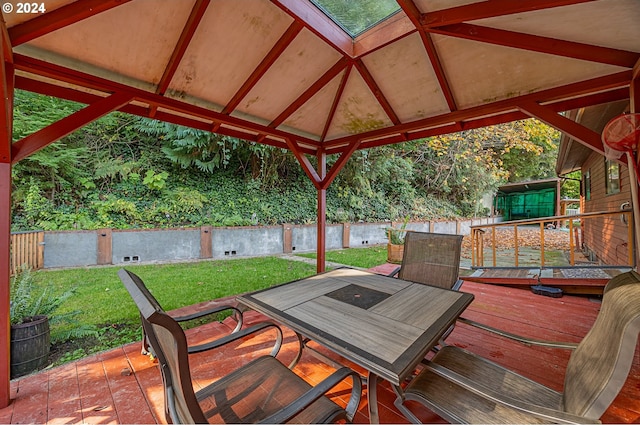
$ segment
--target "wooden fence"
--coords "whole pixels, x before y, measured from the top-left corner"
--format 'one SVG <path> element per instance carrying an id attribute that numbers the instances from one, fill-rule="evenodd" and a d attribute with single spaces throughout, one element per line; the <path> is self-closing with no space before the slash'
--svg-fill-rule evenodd
<path id="1" fill-rule="evenodd" d="M 10 269 L 11 275 L 16 274 L 22 266 L 26 266 L 34 270 L 43 268 L 44 264 L 44 231 L 33 231 L 31 232 L 17 232 L 11 234 L 11 254 Z"/>

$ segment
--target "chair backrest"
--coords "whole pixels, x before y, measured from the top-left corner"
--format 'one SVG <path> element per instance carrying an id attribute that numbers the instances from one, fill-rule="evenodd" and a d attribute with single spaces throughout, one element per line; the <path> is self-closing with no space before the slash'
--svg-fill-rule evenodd
<path id="1" fill-rule="evenodd" d="M 451 289 L 458 279 L 463 235 L 431 233 L 408 231 L 405 237 L 403 258 L 398 277 L 405 280 Z"/>
<path id="2" fill-rule="evenodd" d="M 117 273 L 139 309 L 147 336 L 158 360 L 158 364 L 161 371 L 165 393 L 166 412 L 172 416 L 166 420 L 175 423 L 207 423 L 207 420 L 196 398 L 192 385 L 188 357 L 188 347 L 186 337 L 183 330 L 177 322 L 165 313 L 139 277 L 132 272 L 122 269 Z"/>
<path id="3" fill-rule="evenodd" d="M 618 394 L 627 379 L 634 358 L 640 327 L 640 275 L 633 271 L 629 271 L 615 281 L 625 283 L 609 287 L 604 294 L 601 309 L 593 326 L 572 354 L 566 369 L 564 392 L 564 407 L 567 412 L 593 419 L 599 419 Z"/>

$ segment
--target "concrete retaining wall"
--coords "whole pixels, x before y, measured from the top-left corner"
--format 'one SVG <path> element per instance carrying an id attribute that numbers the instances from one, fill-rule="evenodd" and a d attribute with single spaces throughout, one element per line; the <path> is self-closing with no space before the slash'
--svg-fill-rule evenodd
<path id="1" fill-rule="evenodd" d="M 152 262 L 184 261 L 188 260 L 277 255 L 285 253 L 312 252 L 316 250 L 316 225 L 294 225 L 287 224 L 278 226 L 232 227 L 213 227 L 142 230 L 122 230 L 102 229 L 94 231 L 67 231 L 45 232 L 44 268 L 88 266 L 106 264 L 120 264 Z M 401 227 L 403 223 L 391 222 L 373 223 L 351 223 L 328 225 L 326 233 L 326 249 L 356 248 L 383 244 L 387 243 L 386 228 L 391 227 Z M 501 218 L 484 218 L 471 220 L 450 221 L 411 222 L 405 227 L 409 230 L 453 234 L 470 234 L 470 226 L 501 221 Z"/>

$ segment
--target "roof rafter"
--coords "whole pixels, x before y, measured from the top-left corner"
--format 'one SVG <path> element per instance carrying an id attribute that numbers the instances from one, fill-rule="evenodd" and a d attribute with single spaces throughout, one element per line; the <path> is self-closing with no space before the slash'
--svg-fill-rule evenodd
<path id="1" fill-rule="evenodd" d="M 156 92 L 161 95 L 165 93 L 179 65 L 200 22 L 210 3 L 210 0 L 196 0 L 178 41 L 175 46 L 167 65 L 157 87 Z"/>
<path id="2" fill-rule="evenodd" d="M 395 126 L 396 125 L 401 123 L 393 108 L 369 71 L 361 59 L 357 59 L 354 64 L 367 85 L 374 95 L 378 102 Z"/>
<path id="3" fill-rule="evenodd" d="M 133 94 L 124 92 L 125 93 L 115 93 L 92 104 L 74 113 L 35 132 L 12 144 L 12 163 L 17 162 L 31 154 L 43 148 L 78 129 L 91 122 L 129 103 L 133 98 Z"/>
<path id="4" fill-rule="evenodd" d="M 277 127 L 283 122 L 292 114 L 316 94 L 336 76 L 346 68 L 349 62 L 345 57 L 344 57 L 339 60 L 306 90 L 277 117 L 269 124 L 269 127 Z"/>
<path id="5" fill-rule="evenodd" d="M 589 61 L 624 67 L 632 68 L 640 57 L 640 53 L 632 52 L 575 42 L 561 40 L 534 35 L 462 23 L 451 25 L 430 28 L 426 31 L 438 34 L 509 47 Z"/>
<path id="6" fill-rule="evenodd" d="M 450 111 L 458 110 L 452 90 L 441 62 L 430 35 L 425 30 L 421 24 L 421 13 L 418 9 L 413 0 L 398 0 L 399 5 L 411 20 L 418 31 L 434 71 L 437 79 Z"/>
<path id="7" fill-rule="evenodd" d="M 333 101 L 322 131 L 320 139 L 321 141 L 325 140 L 326 136 L 334 117 L 341 97 L 343 93 L 350 74 L 354 64 L 350 63 L 346 69 L 343 75 Z"/>
<path id="8" fill-rule="evenodd" d="M 121 92 L 129 92 L 134 94 L 135 98 L 143 102 L 172 111 L 189 115 L 214 122 L 224 123 L 234 127 L 258 133 L 262 133 L 284 139 L 291 136 L 288 133 L 259 124 L 186 103 L 119 83 L 111 81 L 95 76 L 18 54 L 14 58 L 16 69 L 57 80 L 106 93 Z M 320 146 L 315 140 L 304 137 L 297 138 L 310 146 Z M 242 137 L 248 140 L 257 140 L 256 134 L 249 137 Z M 161 119 L 158 111 L 156 118 Z M 212 127 L 209 124 L 209 132 Z"/>
<path id="9" fill-rule="evenodd" d="M 295 20 L 288 28 L 261 62 L 254 70 L 249 77 L 226 105 L 222 112 L 224 114 L 230 114 L 257 83 L 275 62 L 295 38 L 304 26 L 297 20 Z"/>
<path id="10" fill-rule="evenodd" d="M 593 1 L 595 0 L 520 0 L 516 1 L 510 0 L 489 0 L 455 7 L 432 12 L 425 13 L 422 18 L 423 24 L 427 27 L 432 27 L 455 24 L 469 21 L 531 11 L 564 6 Z"/>
<path id="11" fill-rule="evenodd" d="M 628 87 L 631 77 L 631 70 L 579 82 L 507 99 L 500 100 L 495 102 L 432 117 L 401 124 L 396 126 L 377 129 L 365 133 L 338 138 L 324 144 L 328 147 L 348 143 L 354 139 L 373 140 L 388 137 L 405 132 L 417 131 L 480 117 L 495 115 L 517 110 L 520 105 L 531 101 L 543 104 L 553 103 L 601 92 L 613 90 L 623 87 Z"/>
<path id="12" fill-rule="evenodd" d="M 12 45 L 15 47 L 22 44 L 49 33 L 80 21 L 126 3 L 131 0 L 80 0 L 15 26 L 9 29 L 9 33 Z"/>
<path id="13" fill-rule="evenodd" d="M 530 117 L 535 118 L 564 133 L 580 143 L 586 146 L 602 155 L 605 154 L 603 145 L 600 134 L 570 119 L 560 115 L 548 107 L 542 106 L 533 101 L 520 104 L 519 109 Z"/>

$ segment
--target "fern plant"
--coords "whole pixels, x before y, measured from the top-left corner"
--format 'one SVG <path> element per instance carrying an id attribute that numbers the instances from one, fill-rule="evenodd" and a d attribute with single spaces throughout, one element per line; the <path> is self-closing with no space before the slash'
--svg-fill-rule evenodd
<path id="1" fill-rule="evenodd" d="M 10 291 L 10 325 L 15 325 L 32 321 L 38 316 L 47 316 L 52 329 L 51 338 L 53 342 L 63 341 L 72 338 L 91 335 L 98 336 L 97 331 L 94 326 L 79 323 L 76 318 L 80 311 L 57 312 L 58 308 L 74 295 L 76 288 L 71 288 L 61 294 L 56 294 L 53 287 L 50 283 L 43 286 L 36 285 L 30 268 L 22 267 L 20 271 L 12 277 Z"/>

